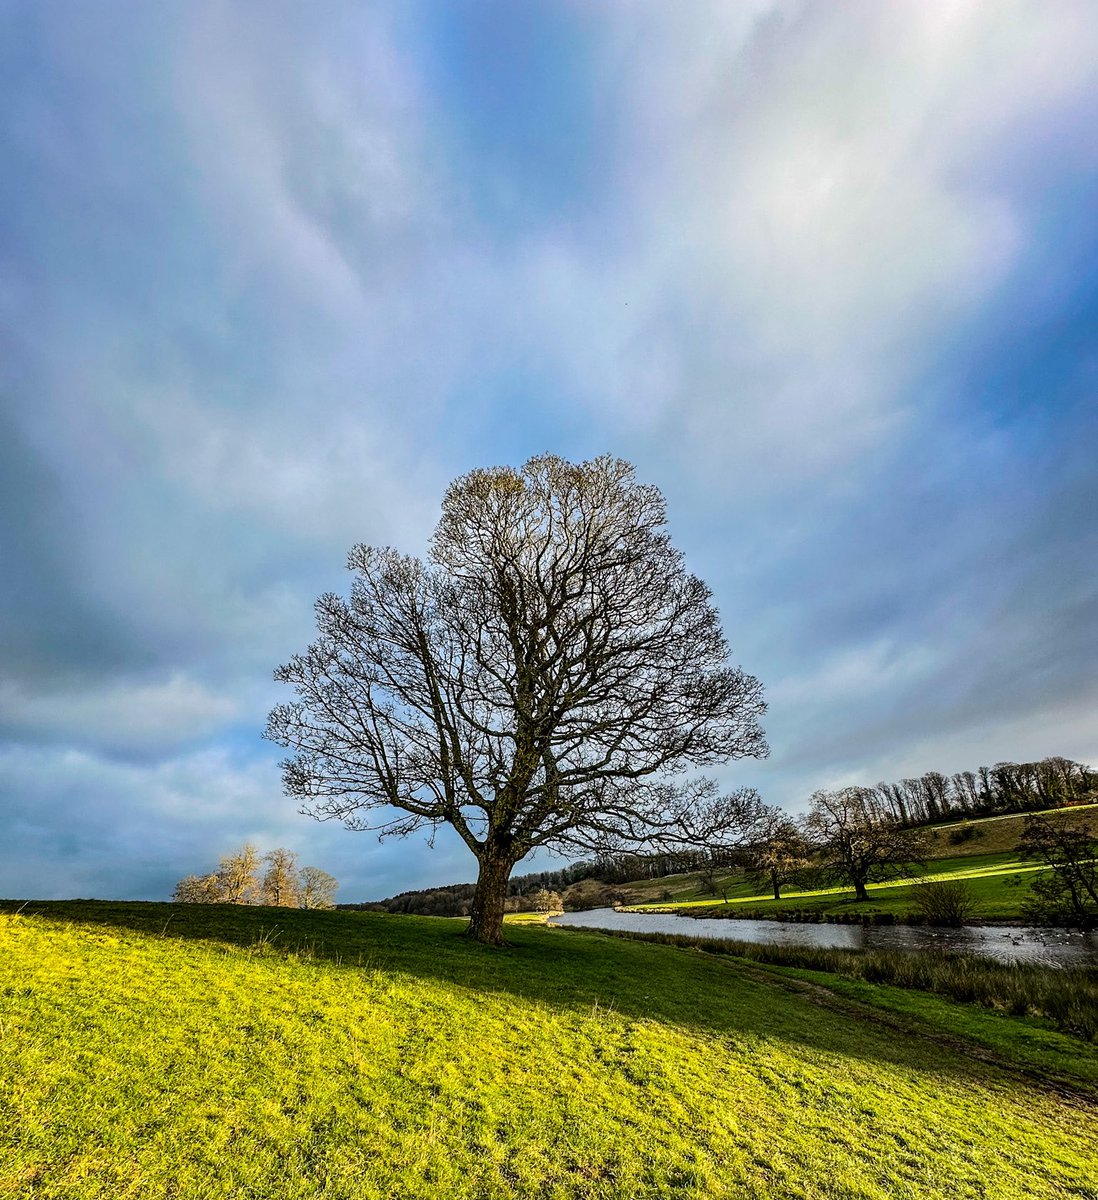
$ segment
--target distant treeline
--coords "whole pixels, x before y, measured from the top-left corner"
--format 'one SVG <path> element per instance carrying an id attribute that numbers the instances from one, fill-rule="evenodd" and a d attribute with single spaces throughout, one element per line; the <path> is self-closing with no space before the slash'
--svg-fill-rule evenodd
<path id="1" fill-rule="evenodd" d="M 585 890 L 580 886 L 586 882 L 609 883 L 600 872 L 606 869 L 610 860 L 598 859 L 574 863 L 556 870 L 535 872 L 511 878 L 508 887 L 507 911 L 534 911 L 537 906 L 534 896 L 543 891 L 562 893 L 571 897 L 574 904 Z M 406 891 L 382 901 L 359 904 L 341 904 L 336 907 L 343 909 L 375 910 L 422 915 L 447 916 L 467 916 L 475 888 L 474 883 L 459 883 L 431 889 Z M 592 906 L 603 898 L 592 895 Z M 625 875 L 620 880 L 638 877 Z"/>
<path id="2" fill-rule="evenodd" d="M 880 783 L 866 791 L 873 794 L 879 808 L 904 826 L 924 825 L 966 817 L 1025 812 L 1083 802 L 1098 792 L 1098 774 L 1088 766 L 1055 755 L 1036 762 L 1015 763 L 1004 762 L 947 776 L 934 770 L 916 778 L 906 778 L 894 783 Z"/>
<path id="3" fill-rule="evenodd" d="M 1001 763 L 947 776 L 933 770 L 921 776 L 859 789 L 867 810 L 906 829 L 971 817 L 1027 812 L 1085 802 L 1098 798 L 1098 773 L 1086 765 L 1061 757 L 1049 757 L 1035 763 Z M 507 911 L 534 911 L 536 894 L 545 891 L 559 893 L 568 909 L 597 907 L 611 903 L 620 896 L 616 889 L 626 883 L 699 871 L 703 872 L 744 866 L 744 849 L 702 848 L 688 851 L 608 855 L 580 861 L 556 870 L 535 872 L 510 879 Z M 468 916 L 475 884 L 461 883 L 437 888 L 404 892 L 382 901 L 336 907 L 441 916 Z"/>

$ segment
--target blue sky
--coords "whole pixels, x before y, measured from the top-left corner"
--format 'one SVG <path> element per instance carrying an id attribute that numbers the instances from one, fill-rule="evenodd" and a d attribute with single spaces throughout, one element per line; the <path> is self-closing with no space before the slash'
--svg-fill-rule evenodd
<path id="1" fill-rule="evenodd" d="M 0 894 L 156 898 L 242 841 L 291 846 L 340 878 L 347 901 L 471 877 L 474 863 L 453 838 L 386 844 L 299 816 L 280 792 L 277 749 L 260 740 L 277 665 L 311 640 L 313 598 L 346 585 L 344 554 L 358 540 L 423 553 L 447 482 L 462 471 L 550 451 L 572 458 L 617 453 L 667 494 L 673 538 L 715 593 L 737 661 L 767 685 L 770 758 L 724 774 L 795 811 L 816 788 L 1056 754 L 1098 762 L 1098 12 L 1090 2 L 694 3 L 66 3 L 0 1 L 0 807 Z"/>

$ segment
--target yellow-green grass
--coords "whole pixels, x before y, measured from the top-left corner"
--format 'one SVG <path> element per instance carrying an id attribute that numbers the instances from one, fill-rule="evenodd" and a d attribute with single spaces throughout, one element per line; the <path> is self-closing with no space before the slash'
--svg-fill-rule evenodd
<path id="1" fill-rule="evenodd" d="M 745 880 L 743 876 L 718 877 L 717 883 L 728 899 L 701 890 L 693 876 L 668 899 L 642 900 L 655 889 L 635 890 L 629 909 L 681 910 L 689 914 L 707 917 L 779 917 L 808 913 L 834 917 L 886 914 L 901 920 L 918 914 L 914 888 L 926 880 L 963 880 L 974 902 L 970 922 L 1021 920 L 1023 904 L 1030 894 L 1029 882 L 1041 866 L 1020 860 L 1014 851 L 934 860 L 911 868 L 911 876 L 868 884 L 869 901 L 856 902 L 851 887 L 841 885 L 803 889 L 782 888 L 782 898 L 776 902 L 770 892 L 761 890 L 757 880 Z"/>
<path id="2" fill-rule="evenodd" d="M 917 912 L 910 879 L 896 879 L 869 885 L 870 902 L 855 903 L 851 886 L 797 888 L 784 886 L 782 900 L 775 902 L 770 892 L 757 881 L 732 873 L 716 874 L 717 896 L 704 887 L 701 875 L 696 872 L 657 879 L 639 880 L 625 886 L 629 908 L 684 909 L 713 908 L 704 916 L 780 916 L 798 910 L 838 916 L 886 913 L 901 919 Z M 928 830 L 930 850 L 927 862 L 913 869 L 920 878 L 965 880 L 975 903 L 971 921 L 1020 921 L 1023 905 L 1030 892 L 1029 883 L 1039 865 L 1019 859 L 1017 850 L 1026 814 L 1013 814 L 950 824 Z M 1051 810 L 1069 821 L 1096 820 L 1098 804 Z M 950 840 L 958 830 L 971 828 L 976 835 L 958 844 Z"/>
<path id="3" fill-rule="evenodd" d="M 932 858 L 969 856 L 974 853 L 992 853 L 1017 849 L 1028 813 L 1018 813 L 999 816 L 976 818 L 929 827 L 926 831 L 930 846 L 929 854 Z M 1069 823 L 1098 822 L 1098 804 L 1086 804 L 1042 811 L 1041 815 L 1053 815 Z"/>
<path id="4" fill-rule="evenodd" d="M 462 939 L 463 921 L 376 914 L 72 902 L 35 904 L 0 916 L 0 1196 L 85 1198 L 377 1198 L 908 1197 L 1079 1197 L 1098 1189 L 1098 1122 L 1084 1091 L 1064 1093 L 913 1032 L 903 1037 L 858 1011 L 819 1005 L 760 968 L 674 948 L 536 926 L 508 926 L 512 949 L 496 952 Z"/>

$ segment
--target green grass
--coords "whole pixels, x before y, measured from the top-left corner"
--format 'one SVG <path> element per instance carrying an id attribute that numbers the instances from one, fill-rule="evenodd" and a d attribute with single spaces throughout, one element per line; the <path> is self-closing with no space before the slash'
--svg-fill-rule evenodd
<path id="1" fill-rule="evenodd" d="M 930 855 L 935 858 L 968 856 L 974 853 L 990 853 L 1017 850 L 1027 814 L 1009 814 L 1001 816 L 958 821 L 928 828 L 927 834 L 930 844 Z M 1098 815 L 1098 803 L 1042 811 L 1044 815 L 1055 814 L 1058 818 L 1072 823 L 1088 821 L 1093 822 Z"/>
<path id="2" fill-rule="evenodd" d="M 306 1198 L 474 1198 L 812 1197 L 1056 1197 L 1096 1195 L 1098 1134 L 1081 1067 L 1077 1092 L 1065 1095 L 915 1030 L 902 1037 L 846 996 L 821 1005 L 775 973 L 697 952 L 533 925 L 508 925 L 512 949 L 495 952 L 460 938 L 464 922 L 382 914 L 72 902 L 32 904 L 0 919 L 0 1196 L 86 1198 Z M 919 1017 L 928 1032 L 941 1015 Z"/>
<path id="3" fill-rule="evenodd" d="M 787 888 L 779 901 L 742 876 L 731 876 L 721 881 L 729 900 L 702 893 L 694 879 L 674 893 L 671 900 L 632 900 L 629 908 L 679 909 L 690 915 L 710 917 L 782 917 L 796 912 L 835 916 L 887 913 L 901 919 L 917 915 L 914 891 L 917 882 L 913 877 L 869 884 L 870 900 L 855 902 L 850 886 L 837 886 L 803 889 Z M 1015 851 L 933 860 L 913 870 L 918 872 L 918 879 L 964 880 L 975 902 L 971 922 L 1020 919 L 1022 903 L 1029 894 L 1029 878 L 1040 868 L 1019 859 Z M 643 892 L 633 892 L 633 897 L 649 895 L 658 889 L 646 886 Z"/>
<path id="4" fill-rule="evenodd" d="M 716 884 L 728 897 L 716 896 L 704 889 L 698 872 L 659 879 L 637 881 L 626 886 L 628 907 L 683 910 L 685 914 L 709 917 L 782 917 L 801 912 L 833 917 L 885 914 L 901 920 L 917 915 L 912 878 L 869 884 L 870 901 L 856 903 L 851 886 L 785 888 L 779 902 L 757 882 L 734 874 L 717 875 Z M 923 879 L 963 879 L 976 903 L 969 923 L 1022 920 L 1022 906 L 1029 894 L 1029 884 L 1039 865 L 1019 859 L 1017 849 L 1025 817 L 1024 813 L 948 824 L 928 831 L 930 851 L 926 864 L 910 868 Z M 1098 804 L 1056 811 L 1070 821 L 1094 819 Z M 961 828 L 971 828 L 976 835 L 961 843 L 953 843 L 950 838 Z"/>

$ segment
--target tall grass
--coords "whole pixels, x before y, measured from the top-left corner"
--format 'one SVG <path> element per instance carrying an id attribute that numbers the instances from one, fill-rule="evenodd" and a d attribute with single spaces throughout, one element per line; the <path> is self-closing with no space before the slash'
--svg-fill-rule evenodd
<path id="1" fill-rule="evenodd" d="M 715 939 L 673 934 L 613 931 L 613 936 L 695 948 L 709 953 L 734 956 L 766 964 L 826 972 L 852 979 L 926 991 L 1016 1015 L 1040 1016 L 1053 1022 L 1060 1030 L 1088 1040 L 1098 1041 L 1098 968 L 1053 968 L 1032 964 L 1003 964 L 977 956 L 932 950 L 853 950 L 790 945 L 767 945 L 729 939 Z"/>

